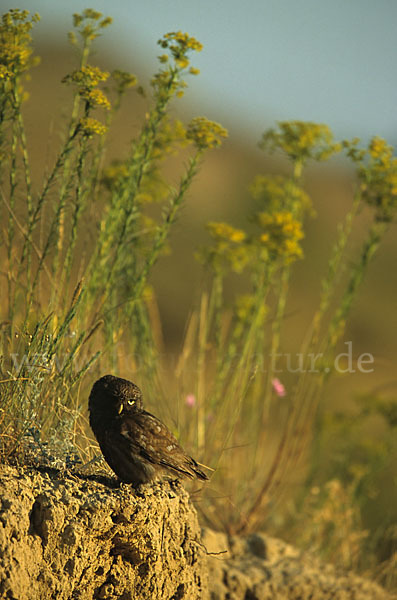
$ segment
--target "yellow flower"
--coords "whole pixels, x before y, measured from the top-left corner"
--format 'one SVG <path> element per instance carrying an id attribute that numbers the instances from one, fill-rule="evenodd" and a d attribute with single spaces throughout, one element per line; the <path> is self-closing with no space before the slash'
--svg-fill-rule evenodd
<path id="1" fill-rule="evenodd" d="M 260 201 L 266 208 L 268 212 L 283 210 L 289 210 L 295 215 L 299 215 L 307 211 L 313 214 L 312 204 L 310 198 L 307 193 L 290 178 L 280 175 L 257 175 L 250 188 L 250 192 L 254 199 Z"/>
<path id="2" fill-rule="evenodd" d="M 208 231 L 209 230 L 211 235 L 214 239 L 223 240 L 227 240 L 232 242 L 239 243 L 245 240 L 246 236 L 245 232 L 243 230 L 237 229 L 228 224 L 224 222 L 211 222 L 207 224 Z"/>
<path id="3" fill-rule="evenodd" d="M 104 28 L 112 24 L 113 22 L 113 21 L 112 17 L 105 17 L 100 23 L 100 27 L 103 28 Z"/>
<path id="4" fill-rule="evenodd" d="M 107 131 L 107 127 L 95 119 L 87 117 L 80 119 L 79 124 L 79 129 L 85 136 L 90 137 L 93 135 L 103 135 Z"/>
<path id="5" fill-rule="evenodd" d="M 288 263 L 303 256 L 302 250 L 298 242 L 304 237 L 301 224 L 300 222 L 294 219 L 291 212 L 281 211 L 282 212 L 269 213 L 263 212 L 256 215 L 258 223 L 264 232 L 259 236 L 260 243 L 275 257 L 283 257 Z"/>
<path id="6" fill-rule="evenodd" d="M 214 241 L 214 246 L 204 249 L 196 256 L 203 262 L 208 264 L 217 271 L 221 271 L 229 268 L 238 273 L 242 272 L 250 260 L 252 255 L 250 246 L 246 241 L 246 235 L 244 231 L 237 229 L 226 223 L 220 222 L 209 222 L 207 227 Z"/>
<path id="7" fill-rule="evenodd" d="M 92 9 L 85 9 L 82 14 L 77 14 L 77 13 L 73 15 L 74 25 L 76 27 L 82 23 L 84 19 L 87 19 L 98 20 L 102 17 L 102 13 L 99 12 Z"/>
<path id="8" fill-rule="evenodd" d="M 190 62 L 186 57 L 182 57 L 180 58 L 176 58 L 176 62 L 178 66 L 182 69 L 185 69 L 188 65 L 189 67 Z"/>
<path id="9" fill-rule="evenodd" d="M 186 139 L 186 131 L 181 121 L 177 119 L 173 120 L 165 116 L 160 132 L 155 141 L 154 148 L 155 156 L 159 158 L 163 158 L 167 155 L 175 153 L 178 149 L 178 147 L 186 145 L 188 142 Z"/>
<path id="10" fill-rule="evenodd" d="M 30 33 L 33 26 L 40 18 L 37 14 L 33 15 L 30 21 L 28 21 L 29 11 L 16 9 L 11 9 L 2 16 L 0 26 L 0 75 L 1 79 L 9 79 L 16 76 L 26 70 L 32 65 L 31 56 L 33 51 L 30 46 L 32 39 Z"/>
<path id="11" fill-rule="evenodd" d="M 382 139 L 378 137 L 374 137 L 370 142 L 366 153 L 360 155 L 359 159 L 355 158 L 357 162 L 361 162 L 358 169 L 358 173 L 361 183 L 361 188 L 363 200 L 368 204 L 376 208 L 376 220 L 387 222 L 392 220 L 397 208 L 397 159 L 393 155 L 393 148 Z"/>
<path id="12" fill-rule="evenodd" d="M 188 35 L 187 33 L 183 33 L 180 31 L 176 32 L 171 32 L 164 35 L 162 40 L 158 42 L 163 48 L 173 48 L 172 42 L 176 42 L 180 48 L 189 49 L 197 51 L 201 51 L 203 47 L 201 43 L 193 37 Z"/>
<path id="13" fill-rule="evenodd" d="M 253 315 L 253 311 L 255 307 L 255 297 L 250 294 L 244 294 L 238 296 L 235 303 L 235 311 L 237 318 L 241 321 L 248 321 Z"/>
<path id="14" fill-rule="evenodd" d="M 211 149 L 217 147 L 222 143 L 220 138 L 226 138 L 228 134 L 227 130 L 217 123 L 209 120 L 204 117 L 195 117 L 188 126 L 187 134 L 187 138 L 193 141 L 198 149 Z"/>
<path id="15" fill-rule="evenodd" d="M 102 19 L 103 14 L 92 9 L 85 9 L 82 14 L 75 13 L 73 16 L 73 24 L 78 30 L 83 39 L 92 41 L 100 35 L 100 30 L 110 25 L 113 21 L 111 17 L 106 17 Z"/>
<path id="16" fill-rule="evenodd" d="M 119 70 L 114 70 L 112 73 L 112 77 L 117 85 L 117 92 L 122 95 L 127 89 L 136 85 L 138 81 L 136 76 L 133 74 L 125 71 Z"/>
<path id="17" fill-rule="evenodd" d="M 392 156 L 393 152 L 393 148 L 387 144 L 385 140 L 379 137 L 375 137 L 370 141 L 368 150 L 370 155 L 373 159 L 380 159 L 384 165 Z"/>
<path id="18" fill-rule="evenodd" d="M 151 81 L 151 85 L 153 86 L 156 91 L 157 98 L 162 98 L 165 100 L 170 99 L 172 95 L 185 86 L 183 81 L 177 81 L 171 69 L 164 69 L 155 74 Z"/>
<path id="19" fill-rule="evenodd" d="M 202 44 L 186 33 L 179 32 L 171 32 L 164 35 L 158 42 L 161 47 L 170 51 L 171 55 L 175 61 L 177 67 L 182 70 L 186 69 L 189 66 L 190 62 L 187 56 L 189 51 L 202 51 Z M 164 54 L 159 57 L 161 63 L 167 62 L 168 56 Z M 193 70 L 192 74 L 196 74 Z"/>
<path id="20" fill-rule="evenodd" d="M 64 77 L 63 82 L 66 83 L 73 83 L 78 85 L 78 86 L 90 88 L 96 87 L 99 83 L 107 80 L 110 74 L 101 70 L 97 67 L 89 65 L 85 66 Z"/>
<path id="21" fill-rule="evenodd" d="M 8 79 L 12 77 L 13 76 L 13 72 L 10 70 L 4 65 L 0 64 L 0 80 L 3 79 Z"/>
<path id="22" fill-rule="evenodd" d="M 322 161 L 328 159 L 333 154 L 341 149 L 341 145 L 334 142 L 332 133 L 327 125 L 301 121 L 282 121 L 278 123 L 278 130 L 274 129 L 270 129 L 263 135 L 261 147 L 273 151 L 279 149 L 283 150 L 292 160 L 304 162 L 310 158 L 318 161 Z"/>
<path id="23" fill-rule="evenodd" d="M 292 259 L 300 258 L 303 256 L 303 252 L 301 247 L 299 245 L 296 240 L 288 239 L 287 238 L 284 242 L 284 246 L 283 253 L 287 258 L 291 260 Z"/>
<path id="24" fill-rule="evenodd" d="M 226 268 L 230 268 L 237 273 L 241 273 L 250 261 L 251 257 L 250 247 L 247 245 L 238 245 L 232 246 L 225 242 L 219 242 L 209 250 L 205 251 L 201 256 L 204 261 L 212 266 L 216 270 L 222 270 Z"/>
<path id="25" fill-rule="evenodd" d="M 81 97 L 89 104 L 93 107 L 101 107 L 107 110 L 111 108 L 110 102 L 106 96 L 101 90 L 97 89 L 89 89 L 83 88 L 80 92 Z"/>

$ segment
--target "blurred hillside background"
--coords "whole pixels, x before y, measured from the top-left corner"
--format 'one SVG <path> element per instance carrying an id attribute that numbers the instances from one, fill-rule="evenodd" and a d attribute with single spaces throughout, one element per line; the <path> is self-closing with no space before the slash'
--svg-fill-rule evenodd
<path id="1" fill-rule="evenodd" d="M 329 124 L 337 139 L 357 136 L 366 144 L 373 134 L 383 136 L 393 145 L 397 137 L 395 110 L 397 103 L 397 82 L 393 76 L 397 45 L 394 28 L 397 16 L 397 4 L 386 0 L 374 4 L 368 1 L 332 2 L 253 1 L 243 6 L 240 2 L 144 1 L 110 3 L 98 0 L 93 7 L 114 18 L 113 25 L 97 43 L 94 62 L 107 69 L 120 68 L 136 73 L 144 86 L 156 68 L 157 41 L 165 32 L 181 29 L 198 38 L 205 48 L 195 59 L 195 64 L 201 71 L 200 76 L 191 80 L 184 98 L 173 106 L 176 114 L 185 121 L 198 114 L 220 122 L 229 130 L 229 138 L 218 151 L 211 153 L 195 182 L 187 205 L 173 235 L 170 252 L 155 269 L 154 283 L 160 309 L 165 345 L 169 353 L 180 343 L 186 320 L 202 284 L 202 272 L 192 255 L 206 239 L 204 226 L 207 221 L 228 220 L 236 226 L 243 225 L 253 205 L 247 189 L 256 173 L 285 172 L 288 166 L 265 154 L 256 146 L 263 131 L 281 119 L 302 119 Z M 370 270 L 344 340 L 352 340 L 354 356 L 368 351 L 375 356 L 375 368 L 372 374 L 354 374 L 332 382 L 325 393 L 345 401 L 351 390 L 395 389 L 394 367 L 397 351 L 395 341 L 397 326 L 396 296 L 397 284 L 395 227 L 391 230 Z M 32 134 L 33 165 L 41 174 L 58 143 L 66 90 L 60 79 L 77 65 L 67 42 L 67 32 L 71 30 L 71 13 L 85 9 L 85 2 L 56 3 L 39 0 L 32 2 L 20 2 L 18 6 L 40 14 L 42 18 L 35 28 L 36 52 L 43 58 L 30 84 L 31 99 L 25 106 L 28 134 Z M 300 339 L 317 300 L 320 282 L 338 222 L 343 215 L 350 197 L 349 167 L 339 159 L 330 166 L 313 168 L 306 176 L 307 189 L 313 198 L 318 217 L 310 221 L 304 244 L 306 260 L 295 267 L 291 318 L 291 339 Z M 139 128 L 145 104 L 137 95 L 133 105 L 124 107 L 113 129 L 108 160 L 124 156 L 131 133 Z"/>

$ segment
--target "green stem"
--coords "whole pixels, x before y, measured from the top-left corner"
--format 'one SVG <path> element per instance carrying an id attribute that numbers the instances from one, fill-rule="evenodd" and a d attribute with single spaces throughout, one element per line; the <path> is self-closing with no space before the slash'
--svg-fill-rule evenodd
<path id="1" fill-rule="evenodd" d="M 352 269 L 351 275 L 340 305 L 335 313 L 328 329 L 328 334 L 326 346 L 327 351 L 334 349 L 344 330 L 345 322 L 359 287 L 362 281 L 369 263 L 375 254 L 379 246 L 381 239 L 387 228 L 388 223 L 375 221 L 370 228 L 369 234 L 363 245 L 361 255 L 359 261 Z"/>
<path id="2" fill-rule="evenodd" d="M 306 341 L 301 349 L 302 354 L 306 356 L 309 353 L 316 347 L 319 339 L 320 331 L 324 316 L 329 308 L 336 289 L 338 280 L 344 267 L 344 260 L 346 248 L 351 236 L 354 220 L 361 205 L 361 194 L 358 190 L 354 197 L 352 206 L 350 210 L 346 215 L 343 223 L 339 225 L 337 239 L 333 247 L 328 264 L 328 271 L 326 276 L 322 282 L 322 291 L 318 308 L 313 318 Z"/>
<path id="3" fill-rule="evenodd" d="M 60 218 L 63 212 L 66 200 L 66 190 L 65 194 L 60 196 L 56 211 L 51 223 L 49 231 L 35 274 L 31 283 L 26 307 L 25 322 L 26 323 L 34 297 L 44 263 L 51 247 L 52 247 L 56 234 L 59 229 Z M 64 151 L 58 160 L 56 166 L 60 167 L 60 160 L 62 155 L 64 156 L 66 151 L 69 153 L 71 149 L 71 138 L 69 143 L 64 149 Z M 46 193 L 41 196 L 39 203 L 42 205 Z M 32 234 L 33 229 L 31 228 L 28 232 L 28 236 Z M 36 207 L 35 215 L 36 213 L 38 219 L 39 214 Z M 73 136 L 77 133 L 77 128 Z M 47 192 L 48 190 L 48 186 L 46 186 Z"/>
<path id="4" fill-rule="evenodd" d="M 74 251 L 77 240 L 78 226 L 81 214 L 84 209 L 85 203 L 86 190 L 84 184 L 84 172 L 85 160 L 88 150 L 88 141 L 84 136 L 81 142 L 81 149 L 77 161 L 77 167 L 76 169 L 77 181 L 74 202 L 74 209 L 72 215 L 70 237 L 60 276 L 60 281 L 59 290 L 63 290 L 62 296 L 66 298 L 65 282 L 69 282 L 71 271 Z"/>
<path id="5" fill-rule="evenodd" d="M 289 444 L 283 460 L 284 473 L 289 472 L 294 468 L 310 440 L 309 434 L 316 415 L 320 392 L 329 373 L 322 370 L 319 374 L 309 373 L 311 377 L 310 383 L 303 388 L 300 384 L 295 394 L 295 400 L 289 419 L 288 426 L 292 432 L 300 432 L 300 435 L 291 435 Z M 318 348 L 320 356 L 331 358 L 334 352 L 337 343 L 343 332 L 346 319 L 370 261 L 378 249 L 381 239 L 387 228 L 387 223 L 379 222 L 374 222 L 371 227 L 368 236 L 363 245 L 359 261 L 354 265 L 341 302 L 332 319 L 324 343 Z M 283 480 L 283 474 L 278 478 Z M 305 372 L 305 382 L 307 376 Z"/>
<path id="6" fill-rule="evenodd" d="M 60 268 L 59 261 L 64 244 L 65 233 L 64 220 L 64 215 L 60 214 L 59 231 L 59 235 L 56 247 L 54 252 L 53 265 L 53 272 L 56 274 Z M 79 93 L 74 94 L 72 110 L 69 127 L 68 136 L 70 139 L 76 129 L 81 102 L 81 98 Z M 63 166 L 62 172 L 60 196 L 63 197 L 66 195 L 69 185 L 71 168 L 71 162 L 67 156 Z M 84 68 L 87 64 L 90 51 L 91 41 L 85 37 L 79 69 Z M 86 104 L 85 116 L 88 116 L 88 107 Z"/>
<path id="7" fill-rule="evenodd" d="M 166 215 L 162 225 L 158 231 L 153 244 L 152 250 L 136 282 L 134 298 L 139 298 L 146 283 L 148 275 L 157 260 L 159 255 L 162 250 L 167 239 L 170 231 L 177 218 L 181 205 L 190 186 L 194 177 L 199 169 L 202 153 L 202 151 L 198 151 L 196 155 L 189 161 L 189 166 L 186 174 L 182 177 L 177 194 L 173 198 L 170 207 Z"/>
<path id="8" fill-rule="evenodd" d="M 283 265 L 281 274 L 279 290 L 277 295 L 278 299 L 275 316 L 272 322 L 272 334 L 270 352 L 271 359 L 267 374 L 266 380 L 265 399 L 263 405 L 262 423 L 264 421 L 267 423 L 269 415 L 272 393 L 272 382 L 274 375 L 275 363 L 275 359 L 278 354 L 278 351 L 280 347 L 281 329 L 282 324 L 285 313 L 286 304 L 289 287 L 290 269 L 290 265 Z"/>
<path id="9" fill-rule="evenodd" d="M 17 124 L 14 119 L 12 126 L 11 155 L 11 162 L 9 183 L 10 185 L 10 196 L 9 203 L 11 209 L 9 213 L 8 226 L 7 256 L 8 266 L 7 274 L 8 292 L 8 304 L 9 320 L 13 323 L 13 315 L 15 298 L 13 297 L 14 291 L 13 281 L 12 277 L 14 257 L 13 252 L 13 246 L 15 230 L 15 226 L 12 214 L 15 208 L 15 195 L 17 187 Z"/>
<path id="10" fill-rule="evenodd" d="M 28 225 L 26 238 L 22 250 L 20 260 L 20 267 L 21 269 L 27 253 L 30 248 L 32 235 L 37 224 L 40 218 L 41 211 L 42 211 L 49 191 L 55 180 L 67 157 L 71 152 L 74 139 L 78 132 L 78 127 L 76 127 L 66 142 L 56 161 L 55 165 L 44 186 L 37 203 L 36 207 L 32 213 Z"/>
<path id="11" fill-rule="evenodd" d="M 178 70 L 174 69 L 163 93 L 157 96 L 155 106 L 151 112 L 132 154 L 129 163 L 129 176 L 124 183 L 122 190 L 117 192 L 113 207 L 109 212 L 97 244 L 98 252 L 94 255 L 89 268 L 90 275 L 89 292 L 90 297 L 97 294 L 99 288 L 101 291 L 102 302 L 98 308 L 97 315 L 109 297 L 111 292 L 115 287 L 115 278 L 120 261 L 123 254 L 124 243 L 127 236 L 131 233 L 130 229 L 136 218 L 138 209 L 134 201 L 142 182 L 143 177 L 153 159 L 153 148 L 160 125 L 165 116 L 167 107 L 173 95 L 174 83 L 178 76 Z"/>

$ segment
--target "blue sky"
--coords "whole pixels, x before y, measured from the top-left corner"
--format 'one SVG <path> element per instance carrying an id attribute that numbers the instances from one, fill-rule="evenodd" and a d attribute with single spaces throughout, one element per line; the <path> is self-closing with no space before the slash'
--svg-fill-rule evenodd
<path id="1" fill-rule="evenodd" d="M 107 45 L 123 60 L 122 68 L 132 70 L 137 59 L 145 62 L 152 71 L 156 66 L 155 58 L 159 52 L 156 43 L 163 33 L 181 29 L 198 38 L 204 44 L 204 50 L 191 61 L 201 70 L 200 77 L 191 79 L 187 100 L 196 114 L 203 114 L 222 123 L 232 132 L 244 133 L 249 140 L 257 141 L 265 128 L 271 126 L 275 120 L 300 119 L 328 123 L 337 137 L 358 136 L 365 140 L 375 134 L 385 137 L 392 143 L 397 140 L 397 79 L 396 75 L 397 49 L 397 0 L 256 0 L 114 0 L 70 0 L 66 2 L 55 0 L 22 1 L 12 5 L 40 13 L 43 18 L 37 28 L 37 35 L 47 36 L 49 29 L 59 37 L 71 29 L 71 14 L 91 7 L 113 17 L 115 22 L 106 32 Z"/>

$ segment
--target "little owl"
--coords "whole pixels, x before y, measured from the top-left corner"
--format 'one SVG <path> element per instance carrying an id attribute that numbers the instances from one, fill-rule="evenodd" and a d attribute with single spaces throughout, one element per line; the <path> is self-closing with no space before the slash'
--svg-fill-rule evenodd
<path id="1" fill-rule="evenodd" d="M 107 374 L 95 382 L 89 397 L 89 421 L 106 461 L 114 472 L 123 482 L 135 484 L 145 483 L 163 475 L 169 474 L 179 477 L 196 478 L 207 481 L 207 476 L 199 467 L 198 463 L 185 452 L 173 435 L 161 421 L 143 409 L 141 391 L 135 384 L 127 380 Z"/>

